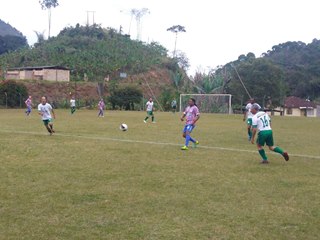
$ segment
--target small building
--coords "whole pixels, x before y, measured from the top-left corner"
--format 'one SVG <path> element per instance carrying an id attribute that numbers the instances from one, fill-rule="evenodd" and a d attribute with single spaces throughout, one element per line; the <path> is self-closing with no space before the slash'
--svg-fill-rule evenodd
<path id="1" fill-rule="evenodd" d="M 46 80 L 51 81 L 66 82 L 70 81 L 70 69 L 60 66 L 36 66 L 34 67 L 24 67 L 12 68 L 8 69 L 5 75 L 5 79 L 8 80 Z"/>
<path id="2" fill-rule="evenodd" d="M 320 108 L 319 106 L 309 100 L 302 99 L 294 96 L 290 96 L 285 99 L 284 110 L 284 116 L 298 116 L 315 117 L 320 114 L 320 113 L 317 113 Z"/>

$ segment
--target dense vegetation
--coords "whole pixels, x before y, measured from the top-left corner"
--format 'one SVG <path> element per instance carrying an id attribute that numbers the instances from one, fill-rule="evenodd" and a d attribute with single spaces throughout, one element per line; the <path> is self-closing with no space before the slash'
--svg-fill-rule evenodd
<path id="1" fill-rule="evenodd" d="M 103 79 L 108 76 L 117 77 L 121 71 L 131 74 L 144 72 L 156 66 L 172 65 L 173 68 L 177 68 L 178 64 L 167 57 L 167 50 L 159 44 L 154 42 L 147 44 L 137 41 L 132 41 L 128 35 L 123 35 L 112 29 L 104 29 L 97 25 L 91 26 L 82 26 L 78 25 L 75 27 L 68 27 L 62 30 L 57 37 L 53 37 L 46 41 L 41 41 L 32 48 L 23 50 L 0 57 L 0 63 L 14 67 L 20 66 L 51 65 L 61 65 L 71 68 L 71 72 L 72 80 L 78 80 L 89 79 L 89 81 L 98 81 Z"/>
<path id="2" fill-rule="evenodd" d="M 13 81 L 4 81 L 0 83 L 0 106 L 13 107 L 23 107 L 24 105 L 24 100 L 27 98 L 28 94 L 27 90 L 24 84 L 15 82 Z"/>
<path id="3" fill-rule="evenodd" d="M 22 35 L 22 33 L 17 30 L 11 26 L 11 25 L 4 22 L 0 19 L 0 55 L 6 53 L 28 46 L 26 38 Z"/>
<path id="4" fill-rule="evenodd" d="M 79 24 L 74 27 L 68 27 L 62 30 L 58 36 L 45 40 L 41 34 L 38 35 L 39 41 L 33 47 L 20 49 L 0 56 L 0 65 L 2 69 L 8 67 L 43 65 L 62 65 L 71 69 L 71 80 L 81 81 L 86 80 L 99 82 L 106 78 L 115 80 L 119 78 L 120 73 L 125 73 L 132 76 L 155 69 L 164 68 L 170 70 L 171 85 L 166 89 L 161 90 L 160 102 L 167 106 L 169 101 L 180 93 L 228 93 L 233 95 L 233 105 L 242 105 L 250 95 L 263 105 L 277 106 L 282 105 L 285 97 L 292 95 L 313 100 L 320 100 L 320 40 L 314 39 L 309 45 L 302 42 L 289 42 L 277 45 L 258 58 L 252 53 L 240 55 L 236 60 L 205 73 L 197 72 L 190 82 L 184 71 L 190 66 L 187 57 L 182 53 L 177 52 L 174 58 L 168 57 L 168 50 L 154 41 L 149 44 L 138 41 L 131 40 L 129 36 L 110 28 L 104 29 L 98 25 L 88 26 L 80 26 Z"/>
<path id="5" fill-rule="evenodd" d="M 312 100 L 320 100 L 320 40 L 314 39 L 309 45 L 302 42 L 288 42 L 274 46 L 271 50 L 263 54 L 258 59 L 252 52 L 245 55 L 240 55 L 237 60 L 230 62 L 223 66 L 220 66 L 215 69 L 211 69 L 208 73 L 196 73 L 193 79 L 195 83 L 194 91 L 201 93 L 229 93 L 233 95 L 233 102 L 236 104 L 243 104 L 248 98 L 245 86 L 250 95 L 263 105 L 272 107 L 282 105 L 286 96 L 296 96 Z"/>

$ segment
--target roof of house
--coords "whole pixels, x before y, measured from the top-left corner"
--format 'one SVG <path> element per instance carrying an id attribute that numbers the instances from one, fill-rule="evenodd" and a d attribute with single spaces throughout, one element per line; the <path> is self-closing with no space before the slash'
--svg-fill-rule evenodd
<path id="1" fill-rule="evenodd" d="M 17 70 L 36 70 L 51 69 L 65 70 L 69 70 L 70 69 L 62 66 L 54 65 L 52 66 L 41 66 L 25 67 L 21 67 L 11 68 L 7 69 L 10 71 Z"/>
<path id="2" fill-rule="evenodd" d="M 316 104 L 310 101 L 311 100 L 306 100 L 298 97 L 292 96 L 285 98 L 285 107 L 288 108 L 316 108 Z"/>

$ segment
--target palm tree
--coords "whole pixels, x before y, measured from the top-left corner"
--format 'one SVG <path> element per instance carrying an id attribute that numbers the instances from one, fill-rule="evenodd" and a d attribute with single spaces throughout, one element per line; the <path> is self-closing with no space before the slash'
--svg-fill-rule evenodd
<path id="1" fill-rule="evenodd" d="M 51 26 L 51 10 L 52 6 L 54 8 L 58 6 L 59 5 L 58 0 L 40 0 L 39 2 L 41 6 L 42 9 L 44 10 L 48 10 L 48 16 L 49 26 L 48 35 L 48 39 L 50 38 Z"/>
<path id="2" fill-rule="evenodd" d="M 185 27 L 180 25 L 175 25 L 167 29 L 167 31 L 170 31 L 176 34 L 175 41 L 173 56 L 174 58 L 176 54 L 176 49 L 177 39 L 178 33 L 182 32 L 186 32 Z"/>

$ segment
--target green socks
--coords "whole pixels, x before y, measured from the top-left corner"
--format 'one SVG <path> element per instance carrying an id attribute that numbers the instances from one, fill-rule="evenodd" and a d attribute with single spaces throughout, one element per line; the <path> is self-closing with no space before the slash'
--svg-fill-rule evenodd
<path id="1" fill-rule="evenodd" d="M 267 159 L 267 155 L 266 157 L 265 150 L 263 149 L 259 150 L 258 151 L 263 160 L 266 161 Z"/>
<path id="2" fill-rule="evenodd" d="M 248 128 L 248 137 L 252 138 L 250 137 L 252 137 L 252 132 L 250 128 Z"/>
<path id="3" fill-rule="evenodd" d="M 275 147 L 273 151 L 282 155 L 283 155 L 284 151 L 279 147 Z"/>

